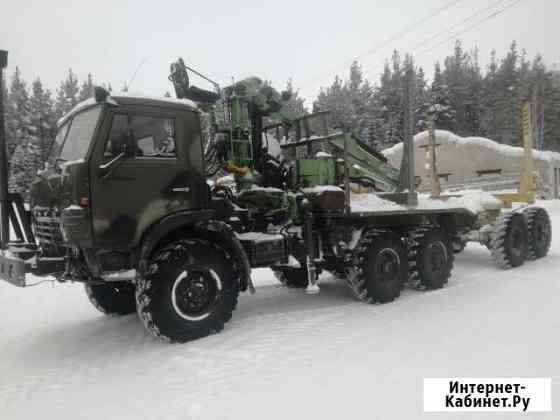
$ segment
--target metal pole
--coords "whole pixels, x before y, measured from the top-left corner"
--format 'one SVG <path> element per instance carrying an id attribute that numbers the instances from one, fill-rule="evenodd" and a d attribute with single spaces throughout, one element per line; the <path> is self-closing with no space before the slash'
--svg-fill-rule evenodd
<path id="1" fill-rule="evenodd" d="M 7 66 L 8 51 L 0 50 L 0 231 L 1 249 L 6 249 L 9 241 L 9 217 L 8 208 L 9 204 L 8 193 L 8 165 L 6 141 L 5 129 L 4 104 L 4 81 L 3 83 L 4 70 Z"/>

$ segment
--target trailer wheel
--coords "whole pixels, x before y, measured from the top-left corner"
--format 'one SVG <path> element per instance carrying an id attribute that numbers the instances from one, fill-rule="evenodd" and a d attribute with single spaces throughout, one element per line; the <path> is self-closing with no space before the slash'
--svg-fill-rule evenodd
<path id="1" fill-rule="evenodd" d="M 90 301 L 96 309 L 105 314 L 110 315 L 126 315 L 132 313 L 136 310 L 136 304 L 134 296 L 134 284 L 126 282 L 110 282 L 112 283 L 93 285 L 85 284 L 85 290 Z"/>
<path id="2" fill-rule="evenodd" d="M 541 258 L 547 255 L 551 244 L 551 224 L 549 216 L 545 209 L 536 207 L 527 208 L 523 213 L 526 219 L 528 232 L 528 248 L 527 259 L 532 260 Z"/>
<path id="3" fill-rule="evenodd" d="M 371 231 L 366 233 L 361 245 L 359 245 L 359 253 L 358 258 L 360 274 L 356 284 L 359 298 L 364 301 L 385 303 L 392 301 L 399 296 L 407 275 L 408 267 L 405 247 L 400 237 L 394 233 L 386 231 Z"/>
<path id="4" fill-rule="evenodd" d="M 514 213 L 510 212 L 501 216 L 496 223 L 490 242 L 490 250 L 495 261 L 501 268 L 505 269 L 522 265 L 526 259 L 528 251 L 528 244 L 529 232 L 523 215 L 519 213 Z"/>
<path id="5" fill-rule="evenodd" d="M 273 268 L 272 270 L 276 278 L 285 286 L 291 288 L 306 288 L 308 285 L 308 274 L 306 268 L 302 267 L 303 268 Z"/>
<path id="6" fill-rule="evenodd" d="M 428 289 L 440 289 L 447 283 L 453 269 L 454 257 L 453 247 L 448 234 L 440 228 L 421 228 L 412 235 L 412 241 L 413 245 L 410 250 L 409 256 L 411 259 L 411 279 L 420 281 L 418 282 Z"/>
<path id="7" fill-rule="evenodd" d="M 156 252 L 151 259 L 146 275 L 137 278 L 136 298 L 138 314 L 146 329 L 157 338 L 174 342 L 184 342 L 203 337 L 223 329 L 225 323 L 229 321 L 236 306 L 240 287 L 232 262 L 227 254 L 221 247 L 202 239 L 182 239 L 171 243 Z"/>

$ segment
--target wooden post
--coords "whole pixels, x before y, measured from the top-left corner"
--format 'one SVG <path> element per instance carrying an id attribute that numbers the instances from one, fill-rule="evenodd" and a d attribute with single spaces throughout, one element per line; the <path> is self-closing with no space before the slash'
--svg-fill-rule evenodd
<path id="1" fill-rule="evenodd" d="M 428 159 L 429 171 L 431 186 L 431 198 L 438 198 L 441 194 L 441 187 L 437 171 L 436 161 L 436 144 L 435 131 L 433 121 L 430 117 L 429 124 L 429 138 L 427 150 L 428 154 Z"/>
<path id="2" fill-rule="evenodd" d="M 4 70 L 7 66 L 7 62 L 8 52 L 4 50 L 0 50 L 0 234 L 1 248 L 6 249 L 10 240 L 9 233 L 9 204 L 10 206 L 8 195 L 8 168 L 7 149 L 5 131 L 4 108 L 3 99 L 4 101 L 4 81 L 3 83 Z"/>
<path id="3" fill-rule="evenodd" d="M 527 99 L 522 106 L 523 134 L 523 150 L 524 148 L 521 177 L 518 192 L 522 196 L 521 198 L 526 201 L 531 201 L 530 196 L 534 193 L 533 164 L 533 134 L 531 108 L 530 103 Z"/>

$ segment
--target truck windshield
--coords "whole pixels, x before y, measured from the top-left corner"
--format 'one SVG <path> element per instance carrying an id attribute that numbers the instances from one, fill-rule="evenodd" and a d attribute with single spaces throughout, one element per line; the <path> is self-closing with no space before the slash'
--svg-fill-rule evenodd
<path id="1" fill-rule="evenodd" d="M 98 106 L 81 112 L 73 117 L 71 121 L 60 127 L 54 142 L 51 152 L 51 158 L 55 159 L 59 158 L 63 160 L 68 161 L 83 159 L 85 156 L 94 133 L 102 108 Z"/>

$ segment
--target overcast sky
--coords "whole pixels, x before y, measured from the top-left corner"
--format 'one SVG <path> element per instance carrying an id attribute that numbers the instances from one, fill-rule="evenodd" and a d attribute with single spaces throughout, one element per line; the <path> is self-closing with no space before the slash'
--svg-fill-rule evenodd
<path id="1" fill-rule="evenodd" d="M 9 50 L 9 72 L 19 66 L 27 82 L 39 76 L 53 92 L 70 66 L 82 81 L 90 71 L 97 83 L 110 82 L 115 90 L 120 90 L 125 82 L 131 79 L 137 67 L 143 62 L 130 90 L 158 96 L 173 89 L 167 79 L 170 62 L 180 55 L 193 66 L 222 84 L 251 75 L 270 80 L 281 89 L 289 77 L 293 78 L 295 87 L 307 98 L 313 98 L 321 85 L 328 85 L 337 73 L 345 77 L 352 58 L 362 55 L 411 25 L 448 4 L 451 0 L 339 0 L 305 1 L 301 0 L 169 1 L 125 1 L 121 0 L 71 1 L 3 0 L 0 9 L 0 48 Z M 532 56 L 540 51 L 549 65 L 560 63 L 560 0 L 522 0 L 512 8 L 458 37 L 466 47 L 479 46 L 482 64 L 486 64 L 491 50 L 496 49 L 499 56 L 503 55 L 514 38 Z M 456 4 L 374 54 L 365 55 L 359 60 L 368 78 L 376 82 L 384 62 L 393 49 L 418 53 L 516 0 L 505 0 L 462 26 L 455 26 L 462 20 L 498 0 L 459 0 Z M 434 63 L 452 51 L 454 40 L 449 40 L 431 51 L 416 56 L 417 62 L 431 74 Z M 441 32 L 445 33 L 420 49 L 415 46 Z"/>

